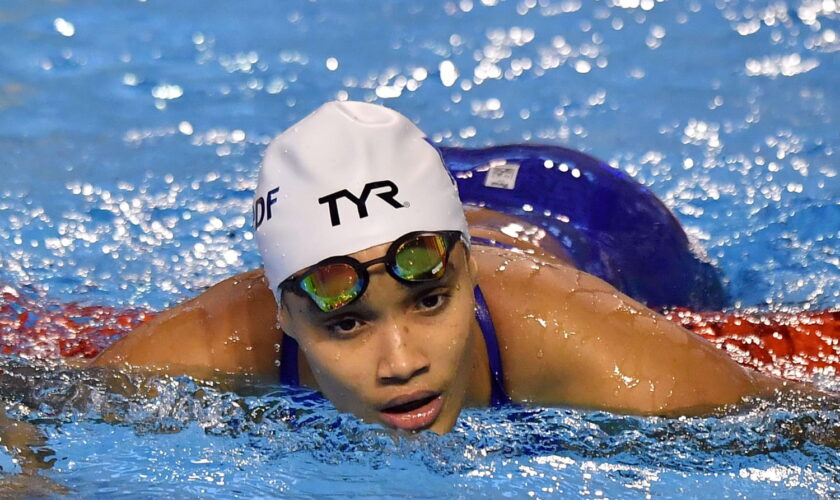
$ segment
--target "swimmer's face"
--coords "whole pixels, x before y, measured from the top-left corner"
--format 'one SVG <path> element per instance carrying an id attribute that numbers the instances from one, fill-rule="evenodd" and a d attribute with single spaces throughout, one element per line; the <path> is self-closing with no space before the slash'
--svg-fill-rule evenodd
<path id="1" fill-rule="evenodd" d="M 463 243 L 459 242 L 452 251 L 444 278 L 433 282 L 409 284 L 399 282 L 389 275 L 381 263 L 370 267 L 370 282 L 364 294 L 355 302 L 331 312 L 321 312 L 309 298 L 292 293 L 284 293 L 280 314 L 280 327 L 299 342 L 321 391 L 340 411 L 352 413 L 366 421 L 392 428 L 413 431 L 428 429 L 438 433 L 448 432 L 454 424 L 464 404 L 472 370 L 477 325 L 475 321 L 473 290 L 476 266 L 468 256 Z M 352 254 L 355 259 L 364 262 L 383 256 L 389 245 L 385 244 Z"/>

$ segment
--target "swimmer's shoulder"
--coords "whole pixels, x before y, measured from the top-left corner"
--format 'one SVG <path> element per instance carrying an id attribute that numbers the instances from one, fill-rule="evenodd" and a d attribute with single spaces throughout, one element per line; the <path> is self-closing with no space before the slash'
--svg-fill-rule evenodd
<path id="1" fill-rule="evenodd" d="M 92 362 L 95 366 L 124 365 L 151 367 L 173 372 L 201 376 L 209 371 L 218 371 L 228 373 L 249 373 L 276 377 L 277 344 L 280 336 L 276 326 L 276 304 L 261 269 L 243 273 L 222 281 L 196 297 L 162 313 L 113 344 Z"/>
<path id="2" fill-rule="evenodd" d="M 496 329 L 508 393 L 514 401 L 603 409 L 636 414 L 682 414 L 703 413 L 722 405 L 738 403 L 745 396 L 763 393 L 767 388 L 753 373 L 738 365 L 722 351 L 623 294 L 599 278 L 565 265 L 539 262 L 530 256 L 504 249 L 477 247 L 474 251 L 479 269 L 478 279 Z"/>
<path id="3" fill-rule="evenodd" d="M 532 400 L 538 395 L 533 391 L 541 384 L 540 377 L 549 373 L 559 375 L 560 366 L 544 366 L 548 361 L 540 350 L 545 348 L 546 332 L 560 329 L 569 322 L 568 304 L 572 293 L 581 279 L 580 271 L 568 265 L 543 261 L 522 251 L 476 245 L 471 252 L 478 264 L 478 283 L 486 300 L 498 339 L 508 392 L 516 400 Z"/>

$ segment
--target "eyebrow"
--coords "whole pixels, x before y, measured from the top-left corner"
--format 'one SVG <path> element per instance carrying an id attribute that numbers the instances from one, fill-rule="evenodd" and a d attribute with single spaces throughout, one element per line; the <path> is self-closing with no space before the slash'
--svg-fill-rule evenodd
<path id="1" fill-rule="evenodd" d="M 408 300 L 416 300 L 422 295 L 437 288 L 445 287 L 449 288 L 453 287 L 457 279 L 455 275 L 454 269 L 452 269 L 441 278 L 433 281 L 412 283 L 403 283 L 408 290 Z"/>
<path id="2" fill-rule="evenodd" d="M 372 316 L 372 312 L 370 307 L 364 303 L 365 298 L 364 296 L 352 303 L 352 304 L 341 307 L 333 311 L 321 311 L 313 302 L 311 309 L 314 313 L 314 317 L 317 321 L 325 323 L 333 319 L 344 315 L 353 314 L 366 318 Z"/>

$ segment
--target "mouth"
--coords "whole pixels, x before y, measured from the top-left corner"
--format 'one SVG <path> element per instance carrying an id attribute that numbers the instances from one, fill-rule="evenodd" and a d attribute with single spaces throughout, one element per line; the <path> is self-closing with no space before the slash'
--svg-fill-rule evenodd
<path id="1" fill-rule="evenodd" d="M 441 411 L 443 402 L 441 393 L 425 391 L 394 398 L 380 409 L 380 416 L 385 423 L 393 427 L 405 430 L 416 431 L 426 429 L 434 423 Z"/>

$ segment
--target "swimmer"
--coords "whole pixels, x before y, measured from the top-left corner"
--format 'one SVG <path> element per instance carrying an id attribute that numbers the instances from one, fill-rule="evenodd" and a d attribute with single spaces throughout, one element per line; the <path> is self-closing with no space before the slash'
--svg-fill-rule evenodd
<path id="1" fill-rule="evenodd" d="M 461 205 L 456 184 L 434 146 L 408 118 L 376 104 L 331 101 L 271 141 L 263 159 L 254 207 L 255 235 L 265 267 L 227 279 L 193 299 L 164 312 L 107 348 L 92 363 L 97 366 L 146 367 L 208 379 L 220 373 L 243 374 L 300 385 L 322 392 L 337 409 L 395 430 L 449 432 L 463 408 L 509 403 L 585 408 L 643 415 L 693 415 L 737 403 L 750 396 L 767 396 L 785 383 L 741 367 L 720 350 L 598 278 L 575 267 L 574 259 L 548 241 L 515 239 L 497 229 L 510 222 L 510 216 Z"/>

